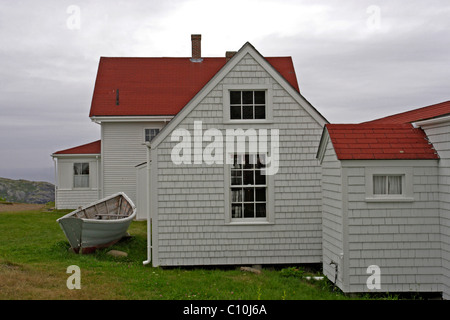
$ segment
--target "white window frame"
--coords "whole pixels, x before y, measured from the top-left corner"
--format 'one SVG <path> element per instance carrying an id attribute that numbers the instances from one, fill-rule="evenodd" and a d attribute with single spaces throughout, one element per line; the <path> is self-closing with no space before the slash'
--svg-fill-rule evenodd
<path id="1" fill-rule="evenodd" d="M 370 167 L 365 169 L 366 195 L 365 202 L 410 202 L 414 201 L 413 193 L 412 174 L 412 167 Z M 402 194 L 374 194 L 374 176 L 402 176 Z"/>
<path id="2" fill-rule="evenodd" d="M 240 85 L 223 85 L 223 122 L 227 124 L 244 124 L 267 123 L 273 123 L 273 102 L 272 97 L 273 95 L 271 86 L 267 84 L 254 85 L 248 84 L 249 85 L 244 84 Z M 265 91 L 265 119 L 230 119 L 230 91 Z"/>
<path id="3" fill-rule="evenodd" d="M 90 175 L 90 163 L 88 162 L 74 162 L 72 167 L 75 172 L 75 167 L 77 164 L 81 164 L 81 168 L 85 164 L 89 165 L 88 166 L 89 174 L 76 174 L 73 171 L 73 188 L 76 189 L 89 189 L 90 187 L 91 182 Z M 75 185 L 75 177 L 78 176 L 86 177 L 87 176 L 88 181 L 87 186 L 83 186 L 79 187 Z"/>
<path id="4" fill-rule="evenodd" d="M 149 130 L 158 130 L 158 133 L 151 139 L 153 140 L 156 136 L 161 130 L 161 128 L 157 127 L 146 127 L 145 129 L 144 127 L 143 134 L 143 142 L 145 143 L 147 142 L 146 137 L 146 131 Z M 149 141 L 148 142 L 152 141 L 151 140 Z"/>
<path id="5" fill-rule="evenodd" d="M 224 189 L 225 199 L 225 223 L 231 225 L 249 225 L 270 224 L 274 224 L 274 208 L 273 175 L 266 175 L 266 183 L 264 186 L 266 189 L 266 217 L 242 218 L 233 218 L 231 213 L 232 209 L 232 189 L 234 185 L 231 184 L 231 178 L 232 164 L 224 164 L 225 180 Z M 256 189 L 259 185 L 252 184 L 251 187 Z M 229 154 L 228 157 L 234 157 L 234 154 Z"/>

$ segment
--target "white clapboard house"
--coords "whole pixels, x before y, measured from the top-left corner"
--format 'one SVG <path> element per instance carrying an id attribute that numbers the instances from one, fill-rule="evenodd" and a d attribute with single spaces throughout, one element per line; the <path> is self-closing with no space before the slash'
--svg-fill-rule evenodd
<path id="1" fill-rule="evenodd" d="M 55 153 L 57 182 L 56 203 L 57 208 L 75 208 L 120 191 L 125 192 L 137 206 L 138 219 L 146 219 L 148 226 L 148 261 L 154 266 L 173 266 L 324 263 L 324 274 L 345 292 L 382 291 L 427 291 L 450 293 L 449 237 L 448 176 L 449 127 L 446 116 L 450 113 L 450 103 L 424 108 L 435 110 L 422 118 L 420 108 L 410 117 L 394 116 L 370 123 L 354 125 L 332 125 L 301 95 L 291 57 L 264 57 L 248 42 L 238 52 L 227 52 L 224 58 L 201 57 L 201 35 L 192 35 L 192 56 L 187 58 L 100 58 L 90 113 L 90 119 L 101 126 L 101 140 Z M 367 285 L 368 266 L 378 266 L 381 273 L 381 290 Z M 370 146 L 383 135 L 414 147 L 397 150 L 398 145 L 385 139 L 375 147 Z M 396 156 L 380 157 L 377 152 L 368 157 L 361 146 L 383 153 L 392 149 Z M 347 138 L 347 130 L 360 130 L 368 140 L 361 142 L 356 133 Z"/>

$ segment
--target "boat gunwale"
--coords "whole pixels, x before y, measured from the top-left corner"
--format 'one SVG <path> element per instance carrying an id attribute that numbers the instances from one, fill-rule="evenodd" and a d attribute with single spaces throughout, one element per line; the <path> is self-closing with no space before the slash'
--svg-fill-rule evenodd
<path id="1" fill-rule="evenodd" d="M 60 220 L 70 218 L 82 220 L 84 222 L 104 224 L 108 223 L 109 224 L 123 223 L 128 221 L 133 220 L 136 215 L 136 207 L 129 197 L 123 192 L 119 192 L 109 196 L 91 203 L 69 213 L 55 220 L 60 224 Z M 84 218 L 74 217 L 75 214 L 86 209 L 87 208 L 93 206 L 98 203 L 107 201 L 116 197 L 121 196 L 125 198 L 125 199 L 130 205 L 133 211 L 130 215 L 119 219 L 111 220 L 100 220 L 96 219 Z"/>

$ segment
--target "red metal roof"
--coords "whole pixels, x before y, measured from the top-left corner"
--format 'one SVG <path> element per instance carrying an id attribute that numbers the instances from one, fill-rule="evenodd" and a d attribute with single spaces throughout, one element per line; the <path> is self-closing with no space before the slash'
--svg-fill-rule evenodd
<path id="1" fill-rule="evenodd" d="M 98 116 L 123 116 L 176 115 L 207 83 L 226 63 L 226 58 L 203 58 L 203 62 L 197 63 L 191 62 L 189 58 L 115 58 L 101 57 L 96 80 L 89 117 Z M 265 59 L 299 92 L 298 84 L 291 57 L 270 57 Z"/>
<path id="2" fill-rule="evenodd" d="M 418 121 L 437 117 L 450 114 L 450 101 L 444 102 L 413 110 L 385 117 L 364 123 L 369 123 L 373 124 L 378 123 L 388 123 L 392 124 L 399 123 L 409 123 Z"/>
<path id="3" fill-rule="evenodd" d="M 338 159 L 343 160 L 350 160 L 359 159 L 370 160 L 393 159 L 437 159 L 439 158 L 431 143 L 428 142 L 426 135 L 422 129 L 415 128 L 410 124 L 371 124 L 363 123 L 361 124 L 327 124 L 326 128 L 329 134 Z"/>
<path id="4" fill-rule="evenodd" d="M 100 154 L 101 152 L 101 140 L 97 140 L 97 141 L 67 149 L 58 151 L 53 154 Z"/>

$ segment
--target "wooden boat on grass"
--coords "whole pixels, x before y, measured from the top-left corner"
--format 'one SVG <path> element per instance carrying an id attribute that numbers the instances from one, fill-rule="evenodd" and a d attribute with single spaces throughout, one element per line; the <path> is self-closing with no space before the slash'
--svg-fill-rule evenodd
<path id="1" fill-rule="evenodd" d="M 73 250 L 78 253 L 87 253 L 92 252 L 99 248 L 109 247 L 118 241 L 127 234 L 127 230 L 130 224 L 136 215 L 136 207 L 124 192 L 119 192 L 103 199 L 74 211 L 56 220 L 60 225 L 70 244 Z"/>

